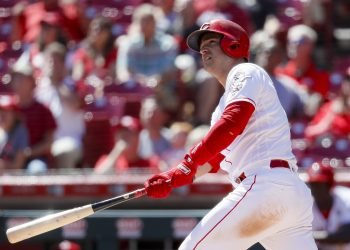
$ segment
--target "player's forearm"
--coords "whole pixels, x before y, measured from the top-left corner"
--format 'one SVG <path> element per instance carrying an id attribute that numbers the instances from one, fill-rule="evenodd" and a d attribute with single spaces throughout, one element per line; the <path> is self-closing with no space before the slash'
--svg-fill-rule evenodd
<path id="1" fill-rule="evenodd" d="M 209 163 L 205 163 L 205 164 L 198 168 L 198 169 L 195 175 L 195 180 L 210 172 L 212 168 L 212 167 Z"/>

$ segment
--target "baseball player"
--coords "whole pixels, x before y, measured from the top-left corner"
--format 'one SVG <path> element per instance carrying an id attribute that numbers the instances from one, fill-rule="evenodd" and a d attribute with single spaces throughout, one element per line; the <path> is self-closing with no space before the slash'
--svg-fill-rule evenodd
<path id="1" fill-rule="evenodd" d="M 259 241 L 266 249 L 285 250 L 305 249 L 310 250 L 317 249 L 312 233 L 312 197 L 310 191 L 302 180 L 298 178 L 295 158 L 291 151 L 290 133 L 288 121 L 269 76 L 262 68 L 254 64 L 248 63 L 249 41 L 247 33 L 237 24 L 227 20 L 216 19 L 202 25 L 200 29 L 190 34 L 187 40 L 188 46 L 201 54 L 204 68 L 218 80 L 225 90 L 212 116 L 211 127 L 206 136 L 185 155 L 181 164 L 171 170 L 154 176 L 144 183 L 148 196 L 156 198 L 163 198 L 168 196 L 173 188 L 191 184 L 195 178 L 209 172 L 216 172 L 220 168 L 226 171 L 235 188 L 207 214 L 182 243 L 179 249 L 226 249 L 245 250 Z"/>
<path id="2" fill-rule="evenodd" d="M 350 250 L 350 188 L 335 185 L 334 176 L 334 172 L 332 168 L 328 166 L 325 166 L 319 163 L 314 163 L 307 171 L 309 185 L 311 189 L 315 202 L 313 208 L 314 219 L 313 222 L 313 228 L 319 249 L 326 250 Z"/>

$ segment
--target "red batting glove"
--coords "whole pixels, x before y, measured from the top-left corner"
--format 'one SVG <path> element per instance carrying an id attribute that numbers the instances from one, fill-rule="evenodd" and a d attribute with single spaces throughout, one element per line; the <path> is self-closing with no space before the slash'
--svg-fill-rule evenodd
<path id="1" fill-rule="evenodd" d="M 196 171 L 198 167 L 194 162 L 189 155 L 186 155 L 184 161 L 176 167 L 166 172 L 159 174 L 155 175 L 146 181 L 144 185 L 148 196 L 154 198 L 166 198 L 170 193 L 172 189 L 178 187 L 190 184 L 193 182 Z"/>
<path id="2" fill-rule="evenodd" d="M 163 176 L 162 174 L 157 174 L 159 175 L 155 175 L 149 179 L 144 183 L 144 186 L 146 190 L 148 196 L 154 198 L 166 198 L 170 193 L 172 189 L 170 182 L 167 176 Z"/>

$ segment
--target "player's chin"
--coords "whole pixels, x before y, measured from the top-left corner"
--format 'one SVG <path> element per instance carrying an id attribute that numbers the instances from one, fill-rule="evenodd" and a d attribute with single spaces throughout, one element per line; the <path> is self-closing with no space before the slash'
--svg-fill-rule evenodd
<path id="1" fill-rule="evenodd" d="M 208 71 L 212 68 L 213 64 L 213 60 L 211 59 L 206 59 L 208 60 L 203 60 L 203 67 Z"/>

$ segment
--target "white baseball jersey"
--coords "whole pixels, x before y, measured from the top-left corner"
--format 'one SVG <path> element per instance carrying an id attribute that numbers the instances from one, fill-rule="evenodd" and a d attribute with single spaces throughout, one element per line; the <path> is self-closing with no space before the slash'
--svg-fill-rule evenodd
<path id="1" fill-rule="evenodd" d="M 332 208 L 327 219 L 324 217 L 316 205 L 313 206 L 313 212 L 314 216 L 313 223 L 313 230 L 318 231 L 326 231 L 329 233 L 335 232 L 341 225 L 350 223 L 350 189 L 345 187 L 338 186 L 333 189 L 332 192 L 334 200 Z M 346 250 L 350 250 L 350 244 L 339 244 L 335 245 L 323 244 L 318 245 L 324 250 L 334 250 L 339 249 Z"/>
<path id="2" fill-rule="evenodd" d="M 228 75 L 226 83 L 225 91 L 217 107 L 212 116 L 211 125 L 215 124 L 220 118 L 226 106 L 233 102 L 243 100 L 251 103 L 255 106 L 255 110 L 246 127 L 242 134 L 235 139 L 231 145 L 221 152 L 226 157 L 219 166 L 224 170 L 228 172 L 231 179 L 233 180 L 243 172 L 247 175 L 255 173 L 263 168 L 269 168 L 271 159 L 279 159 L 288 160 L 296 168 L 296 161 L 291 149 L 290 130 L 288 120 L 284 110 L 280 103 L 275 89 L 269 76 L 262 68 L 257 65 L 249 63 L 243 63 L 232 68 Z"/>
<path id="3" fill-rule="evenodd" d="M 225 157 L 219 166 L 228 172 L 235 189 L 230 193 L 209 212 L 186 238 L 179 248 L 180 250 L 233 249 L 242 250 L 247 249 L 255 243 L 260 242 L 266 249 L 277 250 L 294 250 L 298 249 L 317 250 L 312 233 L 312 194 L 293 169 L 281 167 L 270 168 L 270 161 L 274 159 L 288 160 L 290 165 L 296 169 L 295 158 L 291 151 L 290 132 L 287 117 L 280 103 L 273 85 L 267 73 L 259 66 L 248 63 L 243 63 L 232 68 L 228 75 L 224 93 L 212 117 L 212 125 L 216 123 L 221 116 L 226 106 L 236 101 L 241 100 L 252 103 L 256 108 L 244 131 L 226 149 L 221 152 Z M 233 181 L 243 172 L 247 176 L 238 184 Z"/>

